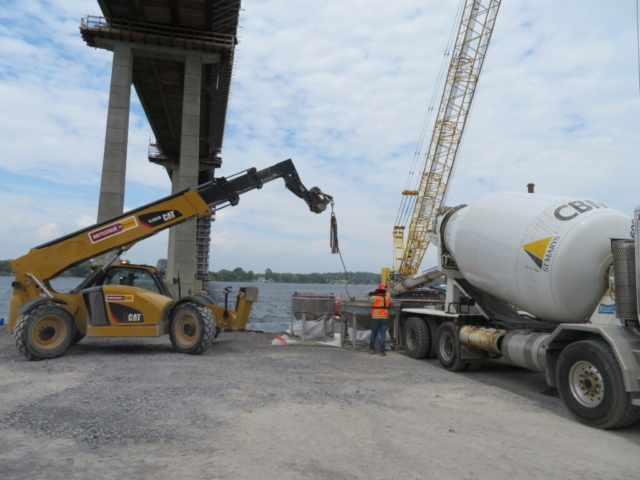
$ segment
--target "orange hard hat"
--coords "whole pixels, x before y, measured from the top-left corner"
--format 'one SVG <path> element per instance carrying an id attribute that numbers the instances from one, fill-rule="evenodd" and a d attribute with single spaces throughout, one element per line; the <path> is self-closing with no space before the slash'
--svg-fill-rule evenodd
<path id="1" fill-rule="evenodd" d="M 383 284 L 379 284 L 377 288 L 379 289 L 377 290 L 386 290 L 386 285 Z"/>

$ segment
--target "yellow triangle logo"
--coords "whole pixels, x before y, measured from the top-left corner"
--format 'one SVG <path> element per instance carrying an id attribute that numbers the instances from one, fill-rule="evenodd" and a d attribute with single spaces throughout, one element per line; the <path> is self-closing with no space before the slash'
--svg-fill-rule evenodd
<path id="1" fill-rule="evenodd" d="M 543 259 L 547 249 L 553 238 L 552 236 L 547 238 L 543 239 L 530 243 L 523 245 L 524 250 L 536 257 L 540 259 Z"/>

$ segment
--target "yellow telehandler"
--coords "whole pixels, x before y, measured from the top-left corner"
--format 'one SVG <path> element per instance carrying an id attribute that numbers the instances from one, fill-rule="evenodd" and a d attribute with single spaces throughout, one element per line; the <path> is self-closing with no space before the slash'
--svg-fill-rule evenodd
<path id="1" fill-rule="evenodd" d="M 257 301 L 257 288 L 242 288 L 237 296 L 235 310 L 224 307 L 214 305 L 207 296 L 188 296 L 174 300 L 155 268 L 115 262 L 119 257 L 139 241 L 194 217 L 210 215 L 214 210 L 238 204 L 240 195 L 278 178 L 283 178 L 288 189 L 306 202 L 313 213 L 322 213 L 333 199 L 315 187 L 309 190 L 303 185 L 291 160 L 287 160 L 262 170 L 250 169 L 227 178 L 217 178 L 206 184 L 171 195 L 109 220 L 78 231 L 34 248 L 27 254 L 10 262 L 16 277 L 12 283 L 13 295 L 10 304 L 8 331 L 13 334 L 17 349 L 29 360 L 39 360 L 57 357 L 84 337 L 150 337 L 168 334 L 175 349 L 181 353 L 200 354 L 212 343 L 222 328 L 241 329 L 245 327 L 253 302 Z M 89 276 L 70 292 L 61 294 L 52 288 L 50 280 L 69 268 L 108 252 L 114 255 L 103 265 L 95 268 Z"/>

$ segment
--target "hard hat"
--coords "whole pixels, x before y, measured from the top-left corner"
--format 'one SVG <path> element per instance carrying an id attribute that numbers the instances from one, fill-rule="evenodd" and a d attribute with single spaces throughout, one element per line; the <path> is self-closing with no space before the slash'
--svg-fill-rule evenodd
<path id="1" fill-rule="evenodd" d="M 377 288 L 379 290 L 386 290 L 386 285 L 382 284 L 379 284 Z"/>

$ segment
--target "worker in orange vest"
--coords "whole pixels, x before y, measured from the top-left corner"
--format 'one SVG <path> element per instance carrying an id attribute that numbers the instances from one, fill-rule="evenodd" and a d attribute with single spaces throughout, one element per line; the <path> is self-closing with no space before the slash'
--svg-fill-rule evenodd
<path id="1" fill-rule="evenodd" d="M 369 293 L 369 298 L 372 305 L 372 315 L 371 336 L 369 346 L 369 354 L 375 354 L 375 348 L 376 340 L 379 333 L 379 352 L 381 356 L 386 356 L 385 347 L 386 334 L 388 327 L 390 297 L 387 293 L 386 286 L 381 283 L 375 291 Z"/>

